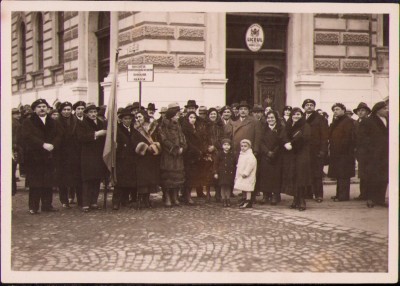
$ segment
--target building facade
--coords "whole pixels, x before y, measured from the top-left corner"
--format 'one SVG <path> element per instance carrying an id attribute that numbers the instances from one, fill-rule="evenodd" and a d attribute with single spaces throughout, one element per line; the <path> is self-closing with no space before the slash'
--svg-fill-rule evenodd
<path id="1" fill-rule="evenodd" d="M 252 104 L 271 105 L 280 112 L 284 105 L 299 106 L 305 98 L 313 98 L 317 103 L 317 107 L 329 112 L 333 103 L 341 102 L 353 110 L 361 100 L 370 105 L 389 97 L 389 50 L 388 15 L 378 14 L 301 14 L 279 13 L 208 13 L 164 12 L 12 12 L 12 107 L 30 103 L 38 98 L 46 98 L 49 103 L 83 100 L 101 105 L 107 103 L 115 65 L 115 50 L 120 49 L 118 64 L 118 106 L 123 107 L 139 99 L 139 83 L 127 81 L 128 64 L 154 64 L 154 82 L 142 82 L 142 106 L 152 101 L 159 108 L 173 101 L 179 102 L 182 106 L 190 99 L 195 99 L 200 105 L 213 106 L 228 104 L 245 100 Z M 263 36 L 257 51 L 252 51 L 247 44 L 249 32 L 259 33 L 248 28 L 257 23 Z"/>

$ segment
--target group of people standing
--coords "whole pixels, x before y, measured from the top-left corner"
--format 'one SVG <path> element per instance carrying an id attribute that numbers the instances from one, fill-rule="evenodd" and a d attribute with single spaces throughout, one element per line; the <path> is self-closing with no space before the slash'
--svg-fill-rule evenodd
<path id="1" fill-rule="evenodd" d="M 367 206 L 385 205 L 385 195 L 388 182 L 388 105 L 384 102 L 377 102 L 372 109 L 362 102 L 354 111 L 360 118 L 356 121 L 346 115 L 346 107 L 340 103 L 333 104 L 332 109 L 334 119 L 329 127 L 325 113 L 315 110 L 317 104 L 311 99 L 305 99 L 302 108 L 285 106 L 282 118 L 278 111 L 256 105 L 252 108 L 245 101 L 229 106 L 211 108 L 199 107 L 194 100 L 189 100 L 182 111 L 178 103 L 172 103 L 160 110 L 161 118 L 155 119 L 155 105 L 150 103 L 146 109 L 136 102 L 118 110 L 116 162 L 116 182 L 113 192 L 112 204 L 114 210 L 134 204 L 139 208 L 151 208 L 150 194 L 162 190 L 164 206 L 170 207 L 185 202 L 190 205 L 194 204 L 191 190 L 196 189 L 197 196 L 211 200 L 211 189 L 215 189 L 215 199 L 226 207 L 231 205 L 230 199 L 235 191 L 243 194 L 239 208 L 251 208 L 258 192 L 264 194 L 260 204 L 279 204 L 282 192 L 294 197 L 290 207 L 302 211 L 306 210 L 306 199 L 314 199 L 319 203 L 323 201 L 323 167 L 329 164 L 328 176 L 337 179 L 337 193 L 332 199 L 336 201 L 350 200 L 350 178 L 355 175 L 355 162 L 357 158 L 360 181 L 360 199 L 367 200 Z M 100 109 L 93 104 L 79 101 L 74 104 L 63 102 L 58 107 L 58 117 L 53 118 L 49 112 L 50 106 L 43 98 L 32 103 L 30 115 L 20 119 L 20 109 L 13 109 L 13 195 L 16 191 L 15 171 L 18 163 L 26 173 L 26 185 L 29 189 L 29 213 L 38 214 L 40 202 L 42 211 L 59 211 L 52 206 L 53 187 L 58 187 L 60 200 L 64 209 L 69 207 L 76 199 L 83 212 L 99 209 L 98 200 L 101 182 L 108 186 L 109 172 L 103 160 L 107 121 L 98 115 Z"/>

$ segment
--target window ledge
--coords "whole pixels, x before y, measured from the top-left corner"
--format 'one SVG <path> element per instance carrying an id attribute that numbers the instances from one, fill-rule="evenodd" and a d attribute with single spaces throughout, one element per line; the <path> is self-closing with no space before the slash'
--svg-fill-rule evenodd
<path id="1" fill-rule="evenodd" d="M 33 77 L 35 77 L 40 76 L 44 74 L 44 70 L 42 69 L 37 71 L 31 72 L 30 71 L 30 75 Z"/>
<path id="2" fill-rule="evenodd" d="M 49 68 L 50 71 L 55 72 L 63 69 L 64 67 L 64 63 L 62 63 L 60 64 L 54 65 L 50 67 Z"/>
<path id="3" fill-rule="evenodd" d="M 14 79 L 18 81 L 26 80 L 26 74 L 21 75 L 15 76 L 14 75 Z"/>

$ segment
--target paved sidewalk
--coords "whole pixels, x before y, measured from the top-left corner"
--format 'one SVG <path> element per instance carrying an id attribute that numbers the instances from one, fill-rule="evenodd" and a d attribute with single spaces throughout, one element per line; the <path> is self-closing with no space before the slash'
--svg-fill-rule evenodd
<path id="1" fill-rule="evenodd" d="M 280 205 L 274 206 L 256 204 L 253 209 L 239 210 L 236 205 L 230 208 L 223 208 L 215 202 L 207 203 L 202 199 L 195 198 L 196 206 L 184 206 L 167 209 L 162 206 L 160 194 L 152 195 L 154 209 L 138 210 L 123 208 L 118 211 L 111 211 L 111 193 L 108 199 L 109 209 L 84 214 L 78 208 L 64 209 L 57 213 L 44 213 L 34 216 L 27 214 L 27 204 L 28 196 L 26 191 L 19 191 L 13 199 L 12 230 L 12 270 L 69 271 L 151 271 L 240 272 L 244 271 L 261 272 L 388 272 L 388 239 L 387 234 L 388 210 L 379 206 L 369 210 L 363 202 L 356 201 L 342 202 L 332 202 L 328 199 L 319 204 L 312 201 L 307 201 L 307 210 L 303 212 L 289 209 L 291 198 L 285 195 Z M 335 185 L 325 186 L 325 196 L 329 199 L 335 190 Z M 358 195 L 358 184 L 353 184 L 350 195 L 354 197 Z M 58 195 L 54 195 L 54 206 L 59 208 Z"/>

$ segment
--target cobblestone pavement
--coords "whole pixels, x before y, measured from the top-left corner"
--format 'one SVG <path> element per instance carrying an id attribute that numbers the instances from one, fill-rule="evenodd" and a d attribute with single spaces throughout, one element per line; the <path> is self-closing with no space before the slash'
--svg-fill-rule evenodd
<path id="1" fill-rule="evenodd" d="M 207 203 L 202 199 L 195 198 L 197 206 L 184 206 L 167 209 L 163 207 L 159 194 L 153 196 L 154 209 L 138 210 L 124 208 L 114 212 L 110 208 L 85 214 L 76 207 L 64 209 L 57 213 L 42 213 L 33 217 L 27 213 L 27 192 L 21 191 L 13 198 L 11 260 L 11 270 L 18 271 L 148 271 L 240 272 L 244 271 L 262 272 L 388 272 L 388 236 L 384 234 L 311 219 L 306 216 L 307 211 L 302 213 L 286 208 L 290 203 L 290 198 L 285 196 L 280 206 L 276 208 L 257 204 L 253 209 L 239 210 L 236 204 L 230 208 L 223 208 L 215 202 Z M 58 196 L 54 195 L 54 206 L 59 207 Z"/>

